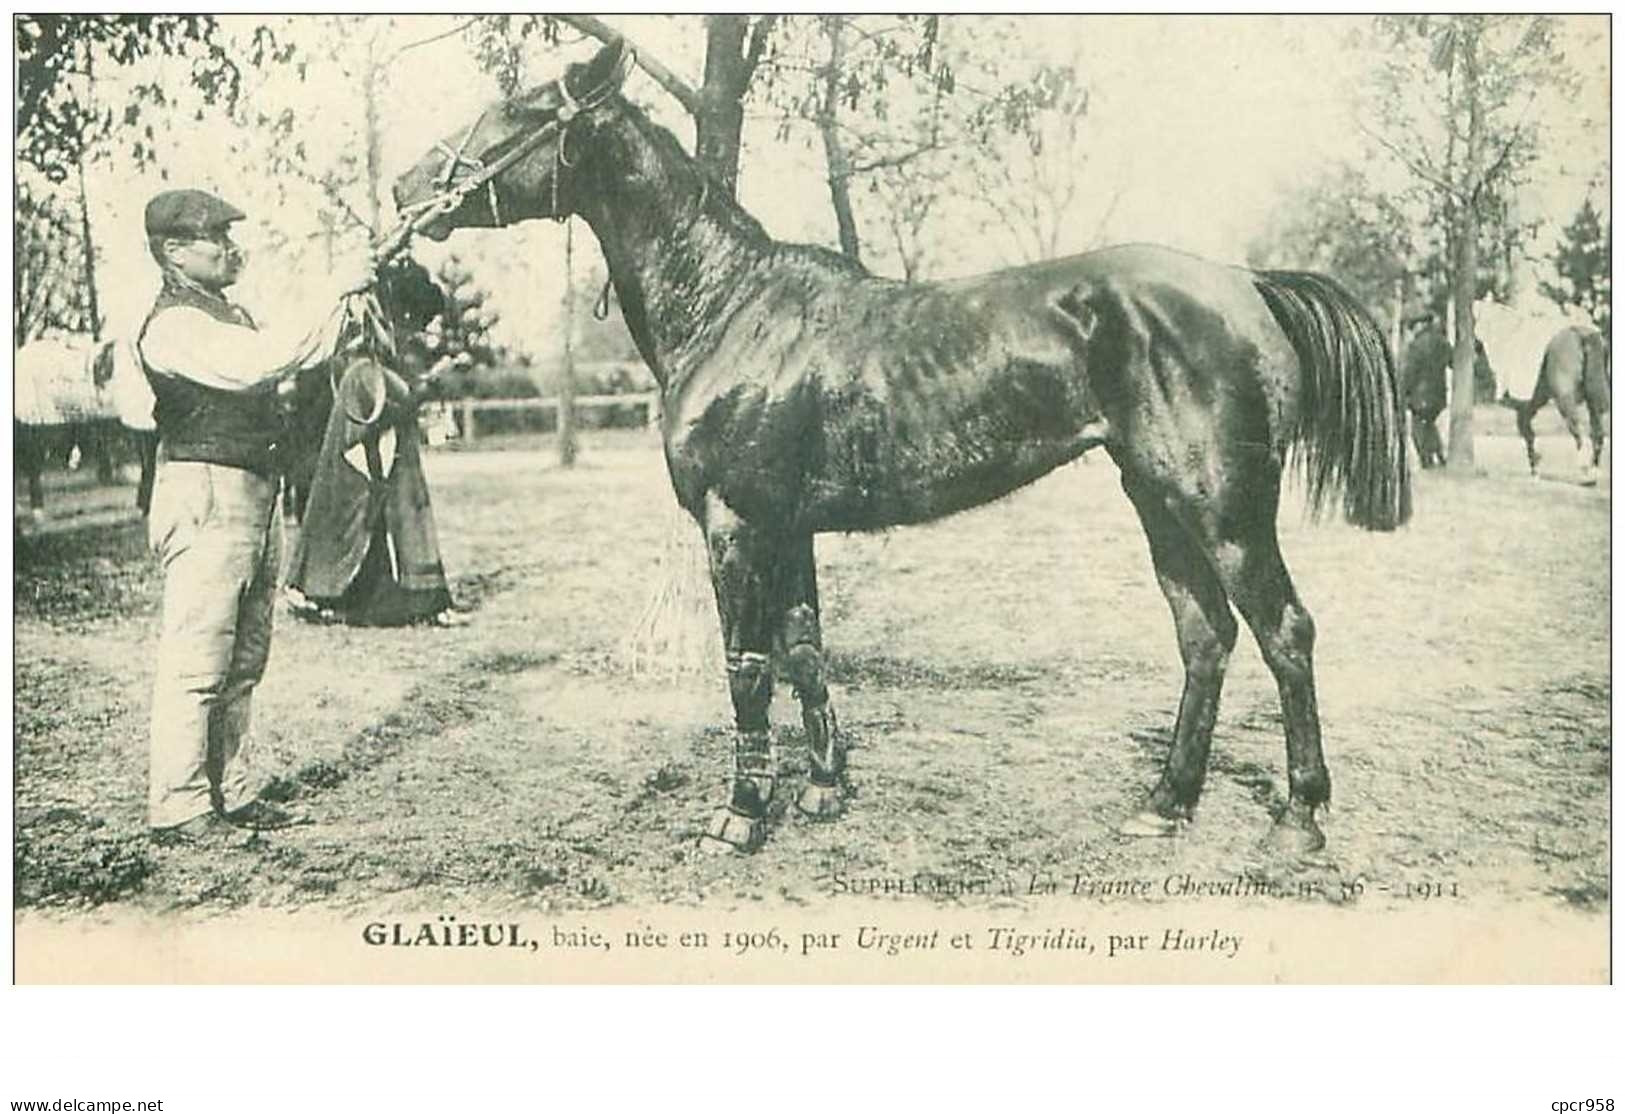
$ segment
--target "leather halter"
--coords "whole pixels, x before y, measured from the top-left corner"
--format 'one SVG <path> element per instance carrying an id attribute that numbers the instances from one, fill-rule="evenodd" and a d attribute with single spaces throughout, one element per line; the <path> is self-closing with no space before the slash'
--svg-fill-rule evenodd
<path id="1" fill-rule="evenodd" d="M 562 77 L 553 84 L 562 102 L 553 117 L 522 138 L 510 149 L 490 162 L 468 153 L 466 149 L 490 111 L 482 112 L 455 149 L 441 140 L 434 147 L 446 155 L 446 162 L 436 176 L 441 190 L 431 197 L 403 208 L 400 223 L 380 240 L 375 253 L 381 262 L 404 250 L 412 234 L 440 216 L 454 211 L 473 191 L 486 187 L 494 221 L 501 223 L 495 186 L 496 177 L 556 135 L 555 171 L 552 182 L 555 219 L 565 219 L 557 213 L 558 169 L 570 166 L 564 150 L 570 122 L 578 115 L 605 102 L 619 88 L 619 81 L 608 81 L 580 99 L 572 95 Z M 466 168 L 472 172 L 459 179 L 457 171 Z"/>

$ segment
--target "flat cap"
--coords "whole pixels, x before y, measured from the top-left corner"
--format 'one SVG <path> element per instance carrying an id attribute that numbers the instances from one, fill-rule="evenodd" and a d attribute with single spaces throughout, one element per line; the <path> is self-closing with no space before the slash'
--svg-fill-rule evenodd
<path id="1" fill-rule="evenodd" d="M 152 198 L 145 208 L 145 228 L 148 236 L 206 236 L 246 216 L 241 210 L 205 191 L 194 189 L 165 190 Z"/>

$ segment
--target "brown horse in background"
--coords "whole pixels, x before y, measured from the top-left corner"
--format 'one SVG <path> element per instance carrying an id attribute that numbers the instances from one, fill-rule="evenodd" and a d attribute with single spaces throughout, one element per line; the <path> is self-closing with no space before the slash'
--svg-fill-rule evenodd
<path id="1" fill-rule="evenodd" d="M 1546 346 L 1533 395 L 1526 401 L 1515 401 L 1518 429 L 1524 440 L 1531 474 L 1537 476 L 1540 457 L 1535 445 L 1533 418 L 1548 400 L 1555 404 L 1574 442 L 1580 466 L 1580 483 L 1595 485 L 1602 452 L 1611 426 L 1611 372 L 1601 331 L 1587 326 L 1569 326 L 1559 330 Z M 1583 408 L 1589 418 L 1590 452 L 1588 459 L 1581 437 L 1580 416 Z"/>
<path id="2" fill-rule="evenodd" d="M 1542 303 L 1538 309 L 1516 308 L 1485 299 L 1475 305 L 1475 329 L 1504 392 L 1503 401 L 1516 411 L 1518 428 L 1524 441 L 1531 475 L 1537 476 L 1541 457 L 1536 447 L 1533 418 L 1549 400 L 1555 404 L 1575 445 L 1581 484 L 1597 483 L 1597 470 L 1611 423 L 1611 377 L 1605 339 L 1594 326 L 1569 319 L 1554 304 Z M 1587 455 L 1582 438 L 1582 413 L 1589 417 L 1591 452 Z"/>
<path id="3" fill-rule="evenodd" d="M 779 771 L 767 744 L 773 651 L 801 703 L 812 764 L 798 806 L 819 819 L 842 811 L 846 754 L 825 679 L 813 536 L 923 522 L 1002 497 L 1099 445 L 1111 455 L 1142 524 L 1186 667 L 1170 756 L 1142 811 L 1120 828 L 1131 835 L 1169 835 L 1192 816 L 1205 776 L 1222 681 L 1242 615 L 1280 687 L 1290 798 L 1274 829 L 1279 846 L 1302 851 L 1324 845 L 1314 812 L 1330 798 L 1311 660 L 1316 631 L 1277 546 L 1276 517 L 1290 451 L 1304 466 L 1312 506 L 1336 500 L 1353 524 L 1391 531 L 1411 514 L 1403 415 L 1391 357 L 1375 321 L 1337 284 L 1319 275 L 1225 267 L 1157 246 L 1126 246 L 950 282 L 910 284 L 887 280 L 824 248 L 778 242 L 708 178 L 671 135 L 617 93 L 632 57 L 614 45 L 558 80 L 488 109 L 468 128 L 440 143 L 396 184 L 396 202 L 429 235 L 579 213 L 598 236 L 629 330 L 662 389 L 663 439 L 674 494 L 704 532 L 721 623 L 737 732 L 731 798 L 708 832 L 713 846 L 752 850 L 762 842 Z"/>

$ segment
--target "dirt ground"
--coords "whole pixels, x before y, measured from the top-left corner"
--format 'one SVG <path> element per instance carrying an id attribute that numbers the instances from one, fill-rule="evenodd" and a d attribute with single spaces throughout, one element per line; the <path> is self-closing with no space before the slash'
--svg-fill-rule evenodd
<path id="1" fill-rule="evenodd" d="M 1296 502 L 1282 512 L 1283 551 L 1318 625 L 1317 677 L 1334 792 L 1327 851 L 1307 863 L 1274 861 L 1259 846 L 1286 786 L 1276 687 L 1245 633 L 1227 679 L 1208 787 L 1196 822 L 1176 840 L 1125 840 L 1112 831 L 1155 777 L 1166 747 L 1181 676 L 1171 625 L 1135 518 L 1104 455 L 1095 453 L 1002 502 L 928 527 L 819 540 L 826 627 L 841 723 L 852 739 L 850 811 L 833 825 L 782 816 L 754 857 L 700 855 L 695 840 L 722 795 L 731 740 L 723 678 L 631 676 L 615 653 L 650 593 L 672 512 L 657 441 L 647 432 L 590 434 L 578 467 L 562 471 L 545 439 L 430 453 L 427 464 L 448 567 L 468 626 L 378 631 L 306 625 L 281 612 L 271 664 L 256 703 L 256 765 L 271 795 L 311 815 L 315 825 L 209 849 L 156 848 L 145 839 L 146 721 L 160 583 L 124 488 L 90 489 L 77 477 L 52 476 L 47 520 L 15 526 L 16 904 L 73 917 L 92 906 L 145 912 L 412 906 L 563 910 L 629 904 L 822 900 L 852 879 L 993 878 L 1049 870 L 1112 877 L 1188 872 L 1323 883 L 1323 900 L 1379 908 L 1447 887 L 1450 901 L 1534 903 L 1605 914 L 1609 904 L 1610 668 L 1610 480 L 1581 489 L 1551 413 L 1541 415 L 1549 478 L 1527 479 L 1507 412 L 1483 410 L 1477 447 L 1485 475 L 1468 481 L 1420 473 L 1414 524 L 1392 536 L 1305 521 Z M 797 766 L 798 709 L 782 687 L 773 707 L 786 766 Z"/>

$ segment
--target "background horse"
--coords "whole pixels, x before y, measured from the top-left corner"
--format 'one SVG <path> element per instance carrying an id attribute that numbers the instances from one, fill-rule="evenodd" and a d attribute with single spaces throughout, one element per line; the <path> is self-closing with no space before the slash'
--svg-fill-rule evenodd
<path id="1" fill-rule="evenodd" d="M 1311 663 L 1315 629 L 1277 548 L 1276 517 L 1287 452 L 1296 445 L 1313 507 L 1339 497 L 1348 520 L 1369 529 L 1392 530 L 1410 516 L 1410 495 L 1399 390 L 1380 328 L 1344 290 L 1323 276 L 1225 267 L 1151 245 L 1122 247 L 951 282 L 911 285 L 880 278 L 827 249 L 778 242 L 706 177 L 675 139 L 617 93 L 632 57 L 614 45 L 558 80 L 484 112 L 472 126 L 437 145 L 394 189 L 404 215 L 435 239 L 460 226 L 494 227 L 528 218 L 582 215 L 600 240 L 629 330 L 662 389 L 664 446 L 675 495 L 704 531 L 723 634 L 737 732 L 731 800 L 709 828 L 710 846 L 751 850 L 760 845 L 779 770 L 767 744 L 773 649 L 801 704 L 811 761 L 799 808 L 825 819 L 841 812 L 846 754 L 825 681 L 813 535 L 923 522 L 1002 497 L 1099 444 L 1107 449 L 1141 520 L 1186 665 L 1170 756 L 1144 810 L 1122 827 L 1128 834 L 1170 834 L 1192 816 L 1205 776 L 1222 679 L 1238 631 L 1233 607 L 1250 626 L 1280 689 L 1288 757 L 1289 800 L 1273 831 L 1280 846 L 1303 851 L 1324 845 L 1314 811 L 1330 797 Z"/>
<path id="2" fill-rule="evenodd" d="M 1550 399 L 1556 406 L 1575 445 L 1581 484 L 1596 484 L 1597 470 L 1611 423 L 1611 373 L 1603 339 L 1596 327 L 1567 320 L 1555 311 L 1530 314 L 1486 300 L 1475 305 L 1475 318 L 1487 355 L 1517 414 L 1518 429 L 1525 443 L 1531 475 L 1537 475 L 1541 457 L 1536 448 L 1532 418 Z M 1581 410 L 1588 412 L 1591 450 L 1587 455 L 1582 441 Z"/>
<path id="3" fill-rule="evenodd" d="M 127 345 L 114 339 L 95 341 L 83 336 L 39 338 L 17 349 L 14 358 L 14 465 L 28 480 L 30 510 L 37 515 L 43 513 L 44 499 L 42 474 L 50 458 L 73 459 L 73 449 L 94 461 L 99 482 L 109 484 L 116 481 L 116 466 L 124 457 L 135 457 L 143 465 L 136 500 L 144 514 L 150 496 L 152 471 L 143 437 L 123 425 L 120 393 L 121 377 L 126 375 Z"/>

